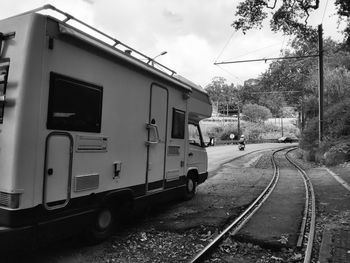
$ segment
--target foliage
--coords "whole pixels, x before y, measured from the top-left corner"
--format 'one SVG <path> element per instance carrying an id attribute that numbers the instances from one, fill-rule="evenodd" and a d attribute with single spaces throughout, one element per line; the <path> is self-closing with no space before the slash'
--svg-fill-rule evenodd
<path id="1" fill-rule="evenodd" d="M 226 79 L 222 77 L 214 77 L 211 82 L 211 83 L 206 86 L 205 89 L 213 102 L 216 102 L 222 99 L 223 97 L 223 92 L 226 88 L 227 84 L 226 83 Z"/>
<path id="2" fill-rule="evenodd" d="M 225 129 L 221 126 L 214 126 L 209 128 L 205 131 L 202 131 L 208 135 L 208 137 L 220 137 L 224 130 Z"/>
<path id="3" fill-rule="evenodd" d="M 221 111 L 225 112 L 229 108 L 230 110 L 239 108 L 238 107 L 238 89 L 232 84 L 227 84 L 227 82 L 225 78 L 221 77 L 214 77 L 211 82 L 211 83 L 206 86 L 205 88 L 212 101 L 217 107 L 219 112 Z"/>
<path id="4" fill-rule="evenodd" d="M 252 123 L 244 126 L 244 130 L 243 132 L 247 140 L 258 140 L 262 139 L 262 136 L 265 132 L 264 126 L 256 123 Z"/>
<path id="5" fill-rule="evenodd" d="M 342 19 L 347 20 L 347 25 L 345 29 L 344 28 L 345 44 L 349 52 L 350 50 L 350 2 L 347 0 L 336 0 L 335 3 L 335 4 L 337 7 L 337 12 L 341 20 Z"/>
<path id="6" fill-rule="evenodd" d="M 307 122 L 306 126 L 303 131 L 301 135 L 299 146 L 303 149 L 308 150 L 312 150 L 317 147 L 318 147 L 318 134 L 319 130 L 318 123 L 318 119 L 319 118 L 315 117 L 313 118 Z"/>
<path id="7" fill-rule="evenodd" d="M 254 103 L 258 104 L 259 98 L 260 93 L 259 95 L 260 87 L 260 80 L 258 79 L 250 79 L 245 81 L 243 86 L 242 87 L 241 86 L 239 91 L 240 99 L 243 104 L 248 103 Z"/>
<path id="8" fill-rule="evenodd" d="M 227 82 L 225 78 L 221 77 L 214 77 L 211 82 L 211 83 L 206 86 L 205 89 L 208 93 L 212 101 L 216 102 L 218 101 L 227 102 L 235 100 L 236 90 L 232 83 L 231 85 L 227 84 Z"/>
<path id="9" fill-rule="evenodd" d="M 223 128 L 222 132 L 219 136 L 220 139 L 223 140 L 230 140 L 230 135 L 233 134 L 234 134 L 236 139 L 238 136 L 238 132 L 237 125 L 230 124 L 232 125 L 228 125 Z"/>
<path id="10" fill-rule="evenodd" d="M 268 70 L 257 78 L 245 82 L 239 93 L 242 102 L 262 105 L 270 109 L 274 116 L 281 116 L 281 109 L 285 106 L 293 106 L 299 111 L 303 125 L 307 123 L 301 137 L 301 147 L 313 150 L 318 147 L 318 99 L 319 73 L 317 60 L 313 58 L 292 60 L 281 60 L 271 63 Z M 313 55 L 318 53 L 317 36 L 317 31 L 306 23 L 310 13 L 319 8 L 320 0 L 284 0 L 280 1 L 274 0 L 244 0 L 239 3 L 232 25 L 236 30 L 240 30 L 244 33 L 254 28 L 261 28 L 265 20 L 269 19 L 271 29 L 276 32 L 280 31 L 287 35 L 294 35 L 295 37 L 290 44 L 291 50 L 284 50 L 285 56 L 297 56 Z M 325 109 L 324 116 L 325 138 L 327 142 L 321 147 L 326 147 L 330 141 L 350 137 L 350 115 L 349 111 L 350 79 L 350 0 L 335 0 L 335 4 L 339 18 L 348 24 L 343 32 L 345 41 L 339 44 L 329 39 L 324 39 L 324 105 Z"/>
<path id="11" fill-rule="evenodd" d="M 242 112 L 245 116 L 249 118 L 250 121 L 255 122 L 260 122 L 260 123 L 266 120 L 272 116 L 271 111 L 267 108 L 266 107 L 255 104 L 245 104 L 243 107 Z"/>
<path id="12" fill-rule="evenodd" d="M 269 108 L 274 117 L 279 117 L 283 114 L 281 109 L 286 106 L 292 106 L 304 116 L 303 120 L 307 120 L 315 117 L 318 113 L 318 98 L 319 72 L 317 60 L 312 58 L 297 60 L 282 60 L 271 63 L 268 70 L 257 79 L 246 81 L 240 92 L 243 103 L 252 103 L 262 105 Z M 350 81 L 350 54 L 341 48 L 341 46 L 330 39 L 326 39 L 324 45 L 325 50 L 324 65 L 324 82 L 325 106 L 331 105 L 350 95 L 349 93 Z M 308 50 L 316 53 L 316 47 L 309 47 L 306 41 L 299 40 L 294 42 L 295 47 L 294 51 L 286 51 L 287 56 L 297 56 L 305 54 Z"/>
<path id="13" fill-rule="evenodd" d="M 261 28 L 263 21 L 269 18 L 269 13 L 273 13 L 270 19 L 270 26 L 273 31 L 281 31 L 288 35 L 294 35 L 299 39 L 303 39 L 307 38 L 309 42 L 317 42 L 317 33 L 315 29 L 308 25 L 308 20 L 310 13 L 319 8 L 320 0 L 304 0 L 300 1 L 288 0 L 279 1 L 275 0 L 268 1 L 260 0 L 244 0 L 238 4 L 235 15 L 236 19 L 233 21 L 232 25 L 236 30 L 240 30 L 244 33 L 254 28 Z M 347 20 L 347 26 L 343 33 L 348 47 L 350 48 L 350 5 L 348 0 L 336 0 L 335 3 L 339 18 Z"/>
<path id="14" fill-rule="evenodd" d="M 318 98 L 316 97 L 317 96 L 313 94 L 311 95 L 305 99 L 304 104 L 304 111 L 306 119 L 306 120 L 314 118 L 318 116 L 318 109 L 319 105 Z"/>
<path id="15" fill-rule="evenodd" d="M 331 145 L 333 141 L 338 140 L 344 137 L 350 137 L 350 98 L 347 98 L 342 101 L 333 105 L 326 110 L 324 116 L 324 138 L 326 145 Z M 319 127 L 318 117 L 315 117 L 309 120 L 303 132 L 301 137 L 300 146 L 304 149 L 310 150 L 319 147 L 318 136 Z"/>
<path id="16" fill-rule="evenodd" d="M 325 115 L 325 136 L 326 136 L 328 140 L 333 140 L 331 139 L 339 138 L 350 135 L 350 98 L 348 98 L 336 104 L 335 104 L 326 110 Z"/>

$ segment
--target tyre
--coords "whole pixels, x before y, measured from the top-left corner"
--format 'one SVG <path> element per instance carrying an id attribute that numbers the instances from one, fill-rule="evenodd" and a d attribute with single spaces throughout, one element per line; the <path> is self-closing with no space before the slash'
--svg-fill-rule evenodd
<path id="1" fill-rule="evenodd" d="M 197 184 L 193 177 L 194 176 L 187 176 L 186 183 L 185 196 L 185 200 L 189 200 L 193 198 L 195 194 L 196 188 L 196 184 Z"/>
<path id="2" fill-rule="evenodd" d="M 108 206 L 104 206 L 106 207 L 101 207 L 94 216 L 87 230 L 86 231 L 86 236 L 88 243 L 92 244 L 96 244 L 101 242 L 111 236 L 116 225 L 116 214 L 114 210 L 110 207 Z"/>

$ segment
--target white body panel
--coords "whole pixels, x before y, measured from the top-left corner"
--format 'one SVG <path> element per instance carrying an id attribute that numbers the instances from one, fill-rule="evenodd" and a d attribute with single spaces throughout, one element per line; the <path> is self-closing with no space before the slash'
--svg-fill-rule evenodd
<path id="1" fill-rule="evenodd" d="M 200 173 L 206 173 L 207 154 L 202 146 L 189 151 L 197 151 L 194 162 L 188 160 L 188 136 L 186 127 L 183 138 L 172 138 L 173 115 L 174 109 L 184 111 L 186 125 L 189 119 L 196 122 L 211 114 L 211 106 L 205 93 L 201 91 L 196 91 L 197 96 L 189 99 L 191 88 L 184 88 L 184 83 L 176 85 L 176 80 L 169 80 L 169 76 L 162 78 L 160 73 L 147 65 L 138 66 L 141 62 L 130 62 L 128 57 L 101 45 L 93 39 L 87 42 L 61 33 L 58 26 L 58 22 L 39 14 L 27 14 L 0 22 L 0 32 L 16 31 L 15 39 L 7 42 L 2 56 L 11 58 L 9 76 L 3 124 L 0 124 L 0 191 L 21 194 L 19 209 L 27 208 L 43 205 L 49 210 L 65 206 L 73 199 L 118 189 L 137 187 L 146 195 L 150 192 L 166 188 L 168 182 L 176 182 L 190 170 L 195 169 Z M 102 91 L 102 111 L 100 132 L 48 129 L 48 119 L 51 78 L 52 73 L 61 75 L 101 87 Z M 68 113 L 55 112 L 57 116 Z M 77 99 L 76 104 L 84 103 Z M 155 124 L 157 128 L 148 127 Z"/>

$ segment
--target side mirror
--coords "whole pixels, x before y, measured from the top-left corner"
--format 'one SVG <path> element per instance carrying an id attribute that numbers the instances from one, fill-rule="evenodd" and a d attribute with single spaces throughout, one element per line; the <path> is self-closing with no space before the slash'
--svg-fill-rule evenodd
<path id="1" fill-rule="evenodd" d="M 215 138 L 214 137 L 210 137 L 210 139 L 206 146 L 209 147 L 210 146 L 214 146 L 215 144 Z"/>

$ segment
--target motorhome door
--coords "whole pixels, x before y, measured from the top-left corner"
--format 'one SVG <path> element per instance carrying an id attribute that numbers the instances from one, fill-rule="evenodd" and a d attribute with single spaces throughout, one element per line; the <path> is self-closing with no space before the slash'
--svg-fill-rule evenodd
<path id="1" fill-rule="evenodd" d="M 44 183 L 43 202 L 45 207 L 50 210 L 63 207 L 68 203 L 70 196 L 70 189 L 71 185 L 70 181 L 71 177 L 72 148 L 72 140 L 71 136 L 67 133 L 54 132 L 48 135 L 46 143 L 46 160 L 44 172 Z"/>
<path id="2" fill-rule="evenodd" d="M 148 134 L 148 138 L 147 145 L 148 149 L 147 162 L 147 173 L 146 177 L 147 187 L 147 191 L 154 191 L 159 190 L 164 188 L 165 155 L 166 149 L 167 125 L 168 101 L 168 93 L 167 89 L 161 87 L 156 85 L 152 85 L 151 90 L 149 123 L 147 124 Z"/>

